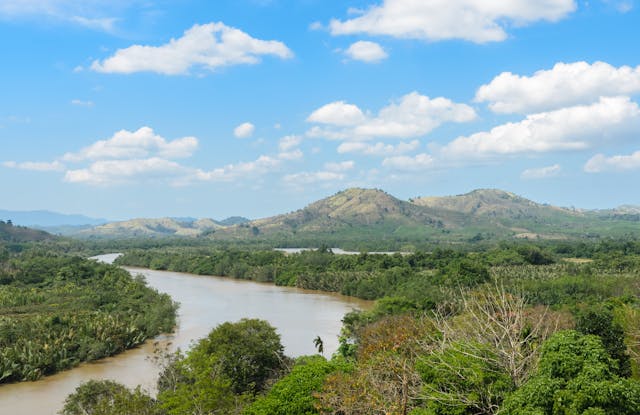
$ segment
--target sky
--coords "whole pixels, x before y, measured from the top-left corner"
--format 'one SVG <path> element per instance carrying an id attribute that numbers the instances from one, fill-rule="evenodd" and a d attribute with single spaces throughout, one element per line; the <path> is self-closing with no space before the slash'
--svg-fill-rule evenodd
<path id="1" fill-rule="evenodd" d="M 289 212 L 348 187 L 378 188 L 402 199 L 421 196 L 462 194 L 479 188 L 500 188 L 542 203 L 585 208 L 609 208 L 625 204 L 640 204 L 640 45 L 640 1 L 629 0 L 178 0 L 0 0 L 0 182 L 4 190 L 0 208 L 12 210 L 49 210 L 117 220 L 139 217 L 209 217 L 219 219 L 235 215 L 256 218 Z"/>

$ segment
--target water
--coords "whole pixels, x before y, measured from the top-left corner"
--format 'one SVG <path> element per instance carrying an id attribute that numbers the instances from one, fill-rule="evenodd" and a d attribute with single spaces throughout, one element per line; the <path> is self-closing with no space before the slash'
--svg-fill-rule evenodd
<path id="1" fill-rule="evenodd" d="M 144 275 L 149 285 L 170 295 L 180 306 L 176 331 L 149 341 L 140 347 L 100 361 L 81 365 L 76 368 L 33 382 L 25 382 L 0 386 L 0 415 L 54 415 L 62 408 L 65 397 L 74 391 L 77 386 L 90 379 L 112 379 L 131 387 L 139 385 L 153 393 L 158 371 L 157 367 L 150 359 L 158 347 L 174 350 L 178 347 L 185 351 L 193 341 L 205 336 L 212 328 L 226 321 L 237 321 L 242 318 L 259 318 L 269 321 L 281 336 L 286 355 L 295 356 L 317 353 L 312 342 L 319 335 L 324 343 L 325 356 L 330 356 L 338 347 L 337 337 L 341 327 L 341 320 L 344 314 L 354 309 L 366 309 L 371 307 L 371 302 L 338 295 L 218 277 L 197 276 L 190 274 L 133 268 L 127 268 L 131 273 Z M 119 254 L 110 254 L 96 258 L 111 263 Z"/>

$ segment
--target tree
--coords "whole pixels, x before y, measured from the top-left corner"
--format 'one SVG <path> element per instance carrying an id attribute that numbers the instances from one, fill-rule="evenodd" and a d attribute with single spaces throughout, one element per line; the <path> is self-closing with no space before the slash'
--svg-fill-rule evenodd
<path id="1" fill-rule="evenodd" d="M 538 356 L 539 345 L 553 332 L 557 330 L 559 318 L 545 308 L 530 308 L 524 297 L 508 293 L 504 287 L 496 284 L 479 291 L 471 291 L 463 292 L 460 298 L 459 315 L 452 317 L 437 312 L 435 325 L 443 338 L 437 340 L 441 345 L 441 351 L 459 344 L 465 345 L 465 353 L 472 353 L 473 345 L 480 345 L 476 358 L 491 359 L 489 366 L 499 368 L 509 375 L 516 386 L 520 385 L 527 377 Z M 484 346 L 488 346 L 493 353 L 487 354 Z"/>
<path id="2" fill-rule="evenodd" d="M 263 391 L 268 380 L 276 377 L 285 367 L 286 360 L 280 338 L 273 327 L 264 321 L 255 319 L 244 319 L 236 323 L 224 323 L 213 329 L 209 335 L 203 339 L 184 357 L 179 356 L 169 359 L 169 365 L 163 370 L 161 378 L 163 388 L 158 397 L 162 407 L 170 414 L 180 414 L 239 413 L 244 405 L 251 400 L 254 394 Z"/>
<path id="3" fill-rule="evenodd" d="M 576 330 L 584 334 L 589 334 L 596 335 L 600 337 L 604 346 L 612 357 L 618 361 L 618 374 L 623 377 L 627 377 L 631 376 L 631 363 L 629 354 L 627 354 L 627 347 L 625 344 L 625 333 L 621 324 L 614 320 L 614 314 L 611 306 L 603 305 L 598 305 L 587 308 L 579 313 L 576 323 Z"/>
<path id="4" fill-rule="evenodd" d="M 468 343 L 455 343 L 440 351 L 437 351 L 426 356 L 418 362 L 417 368 L 424 382 L 421 398 L 426 402 L 427 412 L 442 415 L 489 415 L 496 414 L 503 400 L 514 388 L 513 381 L 503 369 L 497 365 L 498 359 L 494 351 L 487 345 Z"/>
<path id="5" fill-rule="evenodd" d="M 618 361 L 611 357 L 598 336 L 581 334 L 573 330 L 557 332 L 543 344 L 537 371 L 524 385 L 505 400 L 502 412 L 511 415 L 528 415 L 532 414 L 549 415 L 580 414 L 607 415 L 632 415 L 640 413 L 640 382 L 618 376 Z"/>
<path id="6" fill-rule="evenodd" d="M 323 341 L 320 336 L 317 336 L 313 341 L 315 348 L 317 349 L 319 354 L 323 354 L 324 349 L 324 345 Z"/>
<path id="7" fill-rule="evenodd" d="M 70 395 L 66 398 L 64 406 L 60 415 L 162 415 L 161 411 L 153 399 L 141 391 L 139 387 L 132 391 L 117 382 L 107 380 L 101 381 L 91 380 L 76 388 L 75 392 Z"/>
<path id="8" fill-rule="evenodd" d="M 339 371 L 347 371 L 351 369 L 351 364 L 339 360 L 328 362 L 322 357 L 317 356 L 299 358 L 290 373 L 278 381 L 266 394 L 244 409 L 243 415 L 309 415 L 318 413 L 316 409 L 317 401 L 314 394 L 320 391 L 326 377 L 331 373 Z"/>

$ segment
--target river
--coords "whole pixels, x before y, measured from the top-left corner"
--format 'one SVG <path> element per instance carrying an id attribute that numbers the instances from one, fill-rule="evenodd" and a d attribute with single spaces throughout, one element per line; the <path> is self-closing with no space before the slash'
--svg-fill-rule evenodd
<path id="1" fill-rule="evenodd" d="M 368 309 L 373 303 L 339 295 L 220 277 L 199 276 L 190 274 L 135 268 L 125 268 L 133 274 L 143 274 L 149 286 L 168 294 L 180 304 L 178 315 L 178 325 L 174 333 L 160 336 L 139 347 L 100 361 L 84 364 L 70 370 L 32 382 L 24 382 L 0 386 L 0 415 L 54 415 L 62 408 L 65 397 L 74 391 L 77 386 L 90 379 L 113 379 L 132 388 L 139 385 L 153 393 L 158 371 L 157 366 L 151 361 L 156 348 L 174 350 L 178 347 L 185 351 L 193 341 L 205 336 L 212 328 L 226 321 L 237 321 L 242 318 L 259 318 L 269 321 L 281 336 L 286 355 L 297 356 L 316 353 L 312 340 L 320 336 L 324 343 L 325 356 L 329 356 L 337 350 L 341 320 L 344 314 L 354 309 Z M 117 254 L 98 256 L 97 260 L 112 262 Z"/>

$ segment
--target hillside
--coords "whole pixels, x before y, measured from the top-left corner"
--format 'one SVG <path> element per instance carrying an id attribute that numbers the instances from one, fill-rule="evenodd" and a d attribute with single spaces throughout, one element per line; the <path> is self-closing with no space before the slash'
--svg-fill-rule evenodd
<path id="1" fill-rule="evenodd" d="M 568 209 L 538 203 L 506 191 L 491 189 L 476 190 L 463 195 L 440 197 L 421 197 L 404 201 L 378 189 L 351 188 L 312 203 L 297 211 L 252 221 L 236 217 L 221 221 L 206 219 L 184 221 L 170 218 L 154 219 L 138 219 L 107 224 L 79 232 L 76 236 L 120 238 L 143 237 L 198 237 L 221 241 L 252 241 L 259 240 L 282 245 L 295 245 L 311 241 L 323 241 L 336 244 L 361 241 L 374 244 L 383 241 L 458 242 L 517 238 L 549 239 L 592 238 L 640 234 L 640 216 L 629 208 L 607 211 L 591 211 Z"/>
<path id="2" fill-rule="evenodd" d="M 148 237 L 195 237 L 220 227 L 216 222 L 210 219 L 202 219 L 185 222 L 170 218 L 151 219 L 139 218 L 126 221 L 108 223 L 104 225 L 82 230 L 75 236 L 86 237 L 109 237 L 113 238 Z"/>
<path id="3" fill-rule="evenodd" d="M 581 214 L 571 210 L 537 203 L 512 193 L 496 189 L 478 189 L 464 195 L 439 197 L 419 197 L 410 201 L 416 205 L 458 212 L 478 217 L 491 217 L 503 219 L 518 219 L 532 217 L 554 217 L 560 214 L 572 216 L 581 216 Z"/>
<path id="4" fill-rule="evenodd" d="M 46 232 L 28 228 L 21 226 L 16 226 L 9 222 L 0 221 L 0 242 L 20 243 L 25 242 L 41 241 L 55 238 L 54 236 Z"/>

